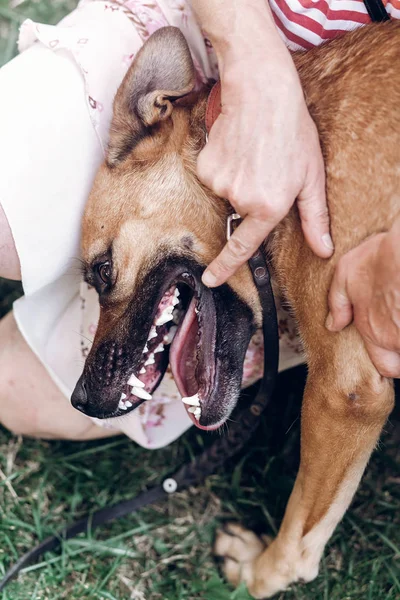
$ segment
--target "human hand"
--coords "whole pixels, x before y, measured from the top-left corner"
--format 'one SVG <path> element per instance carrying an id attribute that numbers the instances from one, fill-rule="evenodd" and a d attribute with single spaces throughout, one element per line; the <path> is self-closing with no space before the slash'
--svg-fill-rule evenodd
<path id="1" fill-rule="evenodd" d="M 333 246 L 329 231 L 329 217 L 326 203 L 324 166 L 316 128 L 308 112 L 297 73 L 289 53 L 280 41 L 274 45 L 275 53 L 271 52 L 271 41 L 266 48 L 259 44 L 247 54 L 242 43 L 239 55 L 225 57 L 220 69 L 221 75 L 222 111 L 211 129 L 208 143 L 199 156 L 197 168 L 199 179 L 220 197 L 227 199 L 243 220 L 219 255 L 209 266 L 203 275 L 203 282 L 211 287 L 222 284 L 251 257 L 272 230 L 286 215 L 297 197 L 302 227 L 307 242 L 317 255 L 327 258 L 333 253 Z M 257 69 L 254 65 L 264 65 Z"/>
<path id="2" fill-rule="evenodd" d="M 329 303 L 330 311 L 326 323 L 327 328 L 334 332 L 340 331 L 353 320 L 363 339 L 370 358 L 380 374 L 386 377 L 400 377 L 400 255 L 399 246 L 396 242 L 400 233 L 400 220 L 390 232 L 378 234 L 368 239 L 341 258 L 337 266 L 329 294 Z"/>

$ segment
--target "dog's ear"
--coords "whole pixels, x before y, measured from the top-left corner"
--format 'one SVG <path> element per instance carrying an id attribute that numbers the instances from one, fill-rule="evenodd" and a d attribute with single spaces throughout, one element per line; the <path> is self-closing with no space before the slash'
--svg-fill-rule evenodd
<path id="1" fill-rule="evenodd" d="M 156 31 L 145 43 L 136 56 L 117 93 L 114 102 L 114 114 L 111 126 L 107 161 L 110 166 L 114 166 L 124 159 L 141 139 L 150 134 L 156 125 L 169 118 L 172 112 L 174 101 L 188 94 L 193 90 L 195 81 L 194 68 L 188 45 L 183 35 L 177 27 L 165 27 Z"/>

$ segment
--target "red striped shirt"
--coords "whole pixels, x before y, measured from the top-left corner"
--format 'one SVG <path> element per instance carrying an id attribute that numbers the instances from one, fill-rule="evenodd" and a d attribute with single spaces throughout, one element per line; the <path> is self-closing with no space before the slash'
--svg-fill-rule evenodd
<path id="1" fill-rule="evenodd" d="M 363 0 L 269 0 L 275 22 L 282 37 L 290 49 L 308 49 L 319 44 L 323 41 L 337 37 L 346 31 L 352 30 L 371 21 Z M 400 18 L 400 0 L 383 0 L 388 14 L 393 18 Z"/>

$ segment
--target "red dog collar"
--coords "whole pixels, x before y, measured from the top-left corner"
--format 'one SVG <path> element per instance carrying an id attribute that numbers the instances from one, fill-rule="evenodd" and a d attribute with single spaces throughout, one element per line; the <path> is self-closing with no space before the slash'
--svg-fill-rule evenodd
<path id="1" fill-rule="evenodd" d="M 205 118 L 205 122 L 207 133 L 209 133 L 214 123 L 221 112 L 221 86 L 219 81 L 212 87 L 207 101 Z"/>

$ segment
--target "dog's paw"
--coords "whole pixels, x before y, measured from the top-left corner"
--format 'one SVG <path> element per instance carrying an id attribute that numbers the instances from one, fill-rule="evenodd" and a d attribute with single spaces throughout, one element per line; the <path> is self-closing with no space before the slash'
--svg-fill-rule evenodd
<path id="1" fill-rule="evenodd" d="M 222 569 L 228 581 L 236 587 L 242 582 L 246 583 L 249 593 L 256 599 L 263 599 L 272 597 L 277 593 L 286 589 L 296 579 L 293 574 L 292 565 L 284 558 L 286 554 L 277 544 L 277 540 L 273 540 L 265 536 L 259 537 L 252 532 L 236 524 L 227 524 L 217 534 L 214 549 L 215 555 L 222 560 Z"/>
<path id="2" fill-rule="evenodd" d="M 237 524 L 229 523 L 217 532 L 214 548 L 214 554 L 222 560 L 222 568 L 226 578 L 230 583 L 236 587 L 242 582 L 246 584 L 250 590 L 253 585 L 255 561 L 264 551 L 267 543 L 252 532 Z"/>

